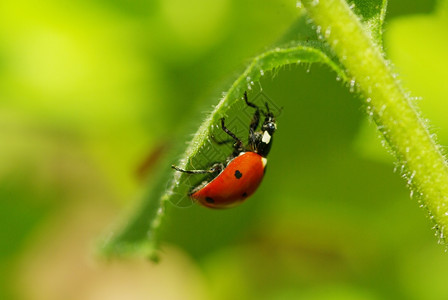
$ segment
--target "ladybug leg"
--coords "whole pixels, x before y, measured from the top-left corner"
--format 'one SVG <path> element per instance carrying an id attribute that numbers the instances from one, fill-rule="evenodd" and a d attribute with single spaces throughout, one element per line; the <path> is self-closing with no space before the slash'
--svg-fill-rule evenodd
<path id="1" fill-rule="evenodd" d="M 266 115 L 270 114 L 270 110 L 269 107 L 268 102 L 265 102 L 265 104 L 267 111 Z"/>
<path id="2" fill-rule="evenodd" d="M 249 129 L 249 144 L 251 149 L 256 149 L 257 141 L 258 140 L 256 132 L 258 125 L 259 127 L 260 117 L 260 108 L 256 105 L 255 104 L 248 101 L 247 92 L 245 92 L 244 95 L 244 99 L 247 105 L 251 107 L 256 109 L 256 110 L 250 124 Z"/>
<path id="3" fill-rule="evenodd" d="M 225 118 L 221 118 L 221 126 L 223 131 L 231 137 L 235 141 L 235 145 L 234 146 L 236 152 L 238 149 L 238 153 L 239 151 L 244 149 L 243 142 L 232 132 L 225 126 Z"/>
<path id="4" fill-rule="evenodd" d="M 250 135 L 252 135 L 256 130 L 259 124 L 260 118 L 260 110 L 258 106 L 248 101 L 247 92 L 245 92 L 244 95 L 244 99 L 247 105 L 251 107 L 256 109 L 256 110 L 250 124 L 249 131 Z"/>
<path id="5" fill-rule="evenodd" d="M 213 165 L 208 169 L 206 170 L 188 170 L 182 169 L 174 165 L 170 166 L 177 171 L 189 174 L 202 174 L 213 173 L 217 173 L 221 172 L 224 168 L 224 165 L 221 163 L 217 163 Z"/>
<path id="6" fill-rule="evenodd" d="M 213 134 L 212 136 L 211 134 L 210 138 L 212 141 L 218 145 L 228 144 L 229 143 L 234 142 L 234 140 L 233 139 L 229 139 L 221 141 L 218 141 Z"/>
<path id="7" fill-rule="evenodd" d="M 259 110 L 258 106 L 253 103 L 248 101 L 247 91 L 245 91 L 244 94 L 244 99 L 247 105 L 258 110 Z"/>

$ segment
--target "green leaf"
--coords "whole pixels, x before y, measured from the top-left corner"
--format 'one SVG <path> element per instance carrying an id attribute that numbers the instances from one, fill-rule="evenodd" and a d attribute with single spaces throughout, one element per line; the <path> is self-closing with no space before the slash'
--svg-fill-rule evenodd
<path id="1" fill-rule="evenodd" d="M 227 116 L 241 100 L 244 91 L 251 90 L 255 84 L 263 76 L 272 76 L 276 70 L 290 64 L 305 64 L 318 63 L 328 65 L 344 82 L 349 83 L 351 79 L 345 67 L 341 62 L 346 57 L 336 54 L 325 40 L 333 35 L 331 26 L 323 27 L 313 24 L 303 9 L 297 21 L 278 43 L 271 49 L 255 57 L 241 75 L 237 78 L 214 108 L 212 112 L 208 114 L 189 143 L 178 165 L 182 168 L 192 168 L 193 164 L 197 169 L 199 164 L 205 164 L 201 158 L 210 156 L 213 150 L 210 146 L 209 138 L 220 118 Z M 124 220 L 124 225 L 107 240 L 103 249 L 109 255 L 120 255 L 137 252 L 154 257 L 158 241 L 157 234 L 168 203 L 179 205 L 185 200 L 188 190 L 191 186 L 188 175 L 168 169 L 169 165 L 174 162 L 174 156 L 167 156 L 164 167 L 159 176 L 148 188 L 146 195 L 130 217 Z M 365 28 L 365 32 L 370 36 L 377 45 L 381 45 L 381 30 L 385 14 L 386 0 L 373 0 L 365 1 L 359 0 L 357 1 L 350 1 L 351 5 Z M 166 189 L 166 183 L 171 177 L 171 182 Z M 301 7 L 300 1 L 297 7 Z M 204 165 L 200 167 L 208 167 Z"/>
<path id="2" fill-rule="evenodd" d="M 387 4 L 387 0 L 367 0 L 363 1 L 348 1 L 349 5 L 353 9 L 355 13 L 361 20 L 366 31 L 371 37 L 373 41 L 380 45 L 382 44 L 382 32 L 384 20 L 386 12 Z"/>

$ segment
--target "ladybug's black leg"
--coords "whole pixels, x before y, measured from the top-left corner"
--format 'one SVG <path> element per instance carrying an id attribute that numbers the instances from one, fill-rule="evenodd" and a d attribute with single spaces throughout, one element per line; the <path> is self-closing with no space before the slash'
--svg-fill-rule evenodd
<path id="1" fill-rule="evenodd" d="M 234 140 L 233 139 L 229 139 L 221 141 L 218 141 L 213 134 L 212 136 L 211 134 L 210 138 L 212 141 L 218 145 L 228 144 L 229 143 L 234 142 Z"/>
<path id="2" fill-rule="evenodd" d="M 230 136 L 232 137 L 232 138 L 235 142 L 235 150 L 242 151 L 240 150 L 244 149 L 243 143 L 235 134 L 225 127 L 225 118 L 221 118 L 221 124 L 222 130 Z"/>
<path id="3" fill-rule="evenodd" d="M 259 109 L 258 106 L 253 103 L 248 101 L 247 92 L 246 90 L 244 93 L 244 99 L 247 105 L 258 110 Z"/>
<path id="4" fill-rule="evenodd" d="M 221 163 L 215 163 L 210 169 L 206 170 L 188 170 L 182 169 L 174 165 L 170 166 L 177 171 L 189 174 L 201 174 L 214 173 L 218 173 L 222 171 L 224 167 L 225 166 Z"/>
<path id="5" fill-rule="evenodd" d="M 250 136 L 254 135 L 253 134 L 256 130 L 259 124 L 260 118 L 260 110 L 258 106 L 248 101 L 247 92 L 244 93 L 244 98 L 247 105 L 251 107 L 256 109 L 256 110 L 250 124 L 249 131 Z"/>
<path id="6" fill-rule="evenodd" d="M 269 106 L 267 102 L 265 102 L 265 105 L 267 110 L 267 114 L 265 115 L 269 115 L 270 113 L 270 111 Z"/>
<path id="7" fill-rule="evenodd" d="M 250 124 L 249 129 L 249 139 L 248 139 L 250 147 L 253 150 L 257 148 L 257 136 L 256 131 L 259 125 L 260 119 L 260 110 L 258 106 L 248 101 L 247 92 L 244 93 L 244 98 L 247 105 L 251 107 L 256 109 L 256 110 Z"/>

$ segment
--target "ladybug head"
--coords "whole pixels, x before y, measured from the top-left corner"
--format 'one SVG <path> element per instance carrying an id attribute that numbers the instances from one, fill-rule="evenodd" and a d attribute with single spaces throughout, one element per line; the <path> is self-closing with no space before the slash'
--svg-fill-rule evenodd
<path id="1" fill-rule="evenodd" d="M 271 137 L 277 128 L 275 118 L 272 112 L 270 112 L 269 107 L 267 102 L 265 103 L 267 111 L 262 113 L 265 115 L 265 119 L 263 123 L 261 128 L 263 132 L 268 132 Z"/>
<path id="2" fill-rule="evenodd" d="M 268 104 L 266 102 L 266 107 L 267 111 L 261 111 L 265 117 L 264 121 L 261 126 L 261 132 L 258 133 L 254 139 L 254 146 L 255 152 L 264 157 L 268 155 L 272 145 L 272 137 L 277 128 L 275 119 L 274 114 L 270 112 Z"/>

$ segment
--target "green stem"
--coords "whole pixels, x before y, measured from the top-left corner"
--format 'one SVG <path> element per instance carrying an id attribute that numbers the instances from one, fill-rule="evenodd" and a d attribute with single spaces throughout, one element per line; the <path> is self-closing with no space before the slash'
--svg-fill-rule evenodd
<path id="1" fill-rule="evenodd" d="M 304 6 L 316 25 L 318 32 L 324 33 L 328 42 L 345 67 L 348 73 L 364 95 L 368 111 L 384 136 L 395 154 L 411 189 L 411 193 L 418 195 L 423 205 L 427 208 L 439 231 L 441 241 L 445 243 L 445 233 L 448 228 L 448 169 L 445 159 L 412 104 L 410 100 L 394 77 L 390 66 L 384 58 L 381 50 L 375 43 L 356 15 L 351 10 L 344 0 L 301 0 Z"/>

